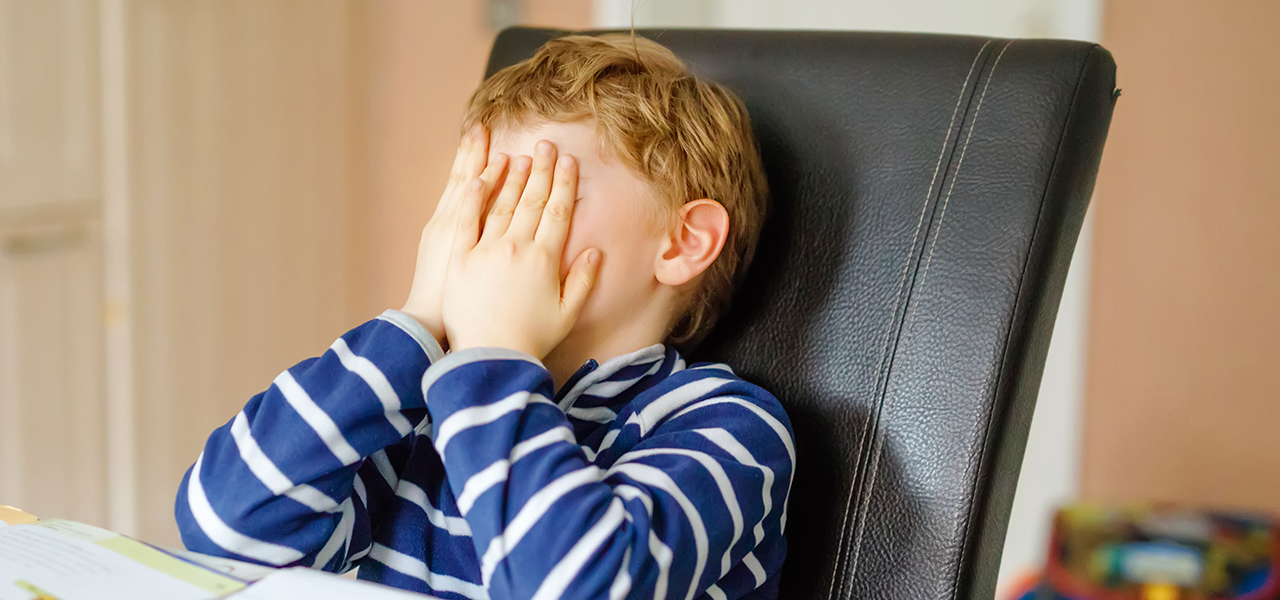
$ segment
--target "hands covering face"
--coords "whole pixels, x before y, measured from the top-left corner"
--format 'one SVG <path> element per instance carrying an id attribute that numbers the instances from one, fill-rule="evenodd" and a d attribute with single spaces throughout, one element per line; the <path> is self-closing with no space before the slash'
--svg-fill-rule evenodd
<path id="1" fill-rule="evenodd" d="M 556 147 L 546 140 L 538 142 L 534 158 L 522 156 L 510 161 L 500 153 L 486 167 L 488 132 L 478 131 L 464 141 L 440 205 L 423 233 L 413 289 L 405 311 L 419 319 L 438 339 L 457 350 L 475 347 L 501 347 L 517 350 L 542 359 L 568 335 L 596 281 L 602 256 L 598 249 L 587 249 L 576 257 L 563 281 L 559 271 L 577 194 L 578 162 L 570 155 L 557 156 Z M 491 210 L 485 218 L 484 209 L 496 193 Z M 432 329 L 439 324 L 443 336 Z"/>
<path id="2" fill-rule="evenodd" d="M 467 185 L 478 177 L 488 181 L 490 186 L 499 179 L 508 162 L 506 155 L 499 155 L 488 165 L 489 134 L 482 128 L 477 127 L 468 132 L 461 141 L 444 191 L 430 220 L 424 228 L 420 242 L 412 287 L 402 311 L 412 316 L 421 323 L 443 348 L 448 349 L 442 313 L 442 305 L 449 258 L 457 228 L 458 215 L 466 196 Z"/>

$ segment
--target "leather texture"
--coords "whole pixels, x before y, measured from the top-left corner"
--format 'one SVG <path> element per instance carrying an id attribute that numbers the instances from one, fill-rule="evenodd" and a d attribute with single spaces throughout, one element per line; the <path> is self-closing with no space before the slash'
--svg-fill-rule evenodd
<path id="1" fill-rule="evenodd" d="M 757 255 L 730 312 L 692 357 L 728 362 L 741 375 L 773 392 L 789 411 L 797 440 L 798 461 L 786 532 L 790 545 L 779 598 L 886 600 L 992 598 L 1013 495 L 1065 276 L 1095 179 L 1116 95 L 1111 53 L 1092 43 L 890 33 L 697 30 L 637 31 L 675 50 L 697 75 L 726 84 L 743 98 L 753 119 L 772 190 L 772 208 Z M 560 31 L 514 27 L 497 36 L 488 73 L 525 58 Z"/>

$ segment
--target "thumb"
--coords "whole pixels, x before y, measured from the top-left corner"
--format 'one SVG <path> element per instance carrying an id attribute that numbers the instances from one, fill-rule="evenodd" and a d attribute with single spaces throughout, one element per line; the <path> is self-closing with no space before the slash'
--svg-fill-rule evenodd
<path id="1" fill-rule="evenodd" d="M 572 322 L 576 320 L 579 313 L 596 284 L 600 268 L 602 253 L 597 249 L 592 248 L 584 251 L 575 259 L 571 266 L 563 287 L 561 304 L 562 314 Z"/>

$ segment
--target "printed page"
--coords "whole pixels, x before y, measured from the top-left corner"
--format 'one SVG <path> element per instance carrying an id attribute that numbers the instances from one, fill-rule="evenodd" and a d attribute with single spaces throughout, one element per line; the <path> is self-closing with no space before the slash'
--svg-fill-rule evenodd
<path id="1" fill-rule="evenodd" d="M 436 597 L 413 593 L 377 584 L 350 580 L 330 573 L 300 567 L 277 571 L 232 597 L 231 600 L 440 600 Z"/>
<path id="2" fill-rule="evenodd" d="M 109 531 L 71 521 L 50 520 L 0 529 L 0 600 L 105 600 L 151 598 L 163 598 L 171 600 L 208 600 L 225 596 L 244 588 L 243 583 L 165 554 L 147 545 Z"/>

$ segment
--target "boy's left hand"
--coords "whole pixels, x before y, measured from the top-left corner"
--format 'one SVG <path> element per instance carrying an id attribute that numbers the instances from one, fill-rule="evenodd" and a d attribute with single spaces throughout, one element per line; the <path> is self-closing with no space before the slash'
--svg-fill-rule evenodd
<path id="1" fill-rule="evenodd" d="M 443 302 L 443 320 L 451 348 L 458 350 L 474 347 L 501 347 L 517 350 L 542 359 L 567 336 L 596 281 L 601 260 L 600 250 L 588 249 L 577 256 L 563 282 L 560 276 L 560 265 L 576 199 L 578 178 L 577 160 L 567 154 L 557 159 L 554 144 L 540 140 L 527 183 L 520 178 L 508 177 L 481 230 L 482 215 L 490 190 L 483 178 L 469 182 L 454 241 Z"/>

